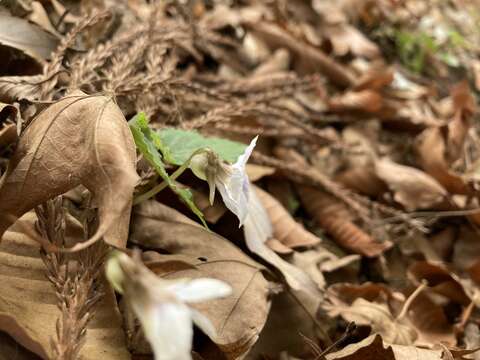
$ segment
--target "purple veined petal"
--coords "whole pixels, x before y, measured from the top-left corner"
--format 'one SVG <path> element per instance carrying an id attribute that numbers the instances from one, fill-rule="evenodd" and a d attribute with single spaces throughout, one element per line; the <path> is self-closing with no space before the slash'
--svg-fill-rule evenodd
<path id="1" fill-rule="evenodd" d="M 133 298 L 131 302 L 134 311 L 138 317 L 142 326 L 144 333 L 152 348 L 156 360 L 191 360 L 191 351 L 193 335 L 191 312 L 189 308 L 184 304 L 180 303 L 164 302 L 152 303 L 147 306 L 138 306 Z"/>
<path id="2" fill-rule="evenodd" d="M 226 282 L 211 278 L 199 278 L 194 280 L 178 281 L 166 286 L 166 290 L 173 292 L 179 301 L 186 302 L 197 302 L 209 300 L 224 297 L 230 295 L 233 289 Z"/>

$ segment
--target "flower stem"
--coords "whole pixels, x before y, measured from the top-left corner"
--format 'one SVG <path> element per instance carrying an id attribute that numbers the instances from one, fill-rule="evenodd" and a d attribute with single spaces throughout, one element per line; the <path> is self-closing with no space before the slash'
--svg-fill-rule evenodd
<path id="1" fill-rule="evenodd" d="M 137 205 L 142 202 L 149 199 L 154 196 L 167 187 L 172 187 L 172 182 L 176 179 L 186 170 L 187 170 L 193 157 L 208 150 L 203 148 L 195 151 L 169 178 L 169 180 L 165 180 L 161 183 L 155 186 L 146 192 L 139 195 L 134 198 L 133 205 Z"/>

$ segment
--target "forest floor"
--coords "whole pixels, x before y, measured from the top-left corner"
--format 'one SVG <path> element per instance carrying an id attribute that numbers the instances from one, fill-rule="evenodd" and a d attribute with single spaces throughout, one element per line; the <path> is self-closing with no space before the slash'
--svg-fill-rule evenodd
<path id="1" fill-rule="evenodd" d="M 0 8 L 0 359 L 123 360 L 247 359 L 310 360 L 480 360 L 480 232 L 480 126 L 476 102 L 480 92 L 480 0 L 170 0 L 166 1 L 128 0 L 2 0 Z"/>

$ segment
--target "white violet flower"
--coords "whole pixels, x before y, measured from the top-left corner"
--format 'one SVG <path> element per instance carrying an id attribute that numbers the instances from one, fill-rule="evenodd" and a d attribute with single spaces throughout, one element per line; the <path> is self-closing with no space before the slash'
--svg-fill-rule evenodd
<path id="1" fill-rule="evenodd" d="M 122 294 L 141 323 L 145 336 L 152 348 L 156 360 L 191 360 L 191 353 L 194 323 L 210 337 L 215 337 L 215 329 L 208 318 L 186 304 L 224 297 L 230 295 L 232 290 L 228 284 L 219 280 L 208 278 L 169 280 L 159 278 L 138 259 L 133 259 L 124 253 L 119 252 L 109 259 L 106 266 L 107 277 L 115 289 Z"/>
<path id="2" fill-rule="evenodd" d="M 218 189 L 227 208 L 237 216 L 240 222 L 240 227 L 244 222 L 248 213 L 249 192 L 250 184 L 245 166 L 256 144 L 258 137 L 257 135 L 234 164 L 229 164 L 221 160 L 215 152 L 209 151 L 194 156 L 191 161 L 190 167 L 196 176 L 208 182 L 210 189 L 210 203 L 213 204 L 215 193 L 215 189 Z"/>

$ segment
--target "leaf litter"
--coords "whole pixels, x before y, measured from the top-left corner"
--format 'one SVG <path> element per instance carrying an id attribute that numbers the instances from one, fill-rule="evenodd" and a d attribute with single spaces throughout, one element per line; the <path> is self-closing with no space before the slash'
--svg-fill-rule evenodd
<path id="1" fill-rule="evenodd" d="M 56 359 L 262 359 L 449 360 L 478 358 L 480 319 L 480 249 L 478 245 L 480 142 L 477 106 L 479 75 L 479 1 L 276 1 L 66 1 L 0 2 L 0 255 L 0 357 Z"/>

